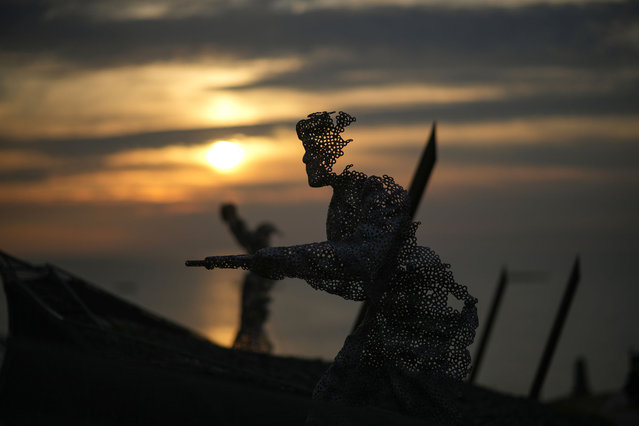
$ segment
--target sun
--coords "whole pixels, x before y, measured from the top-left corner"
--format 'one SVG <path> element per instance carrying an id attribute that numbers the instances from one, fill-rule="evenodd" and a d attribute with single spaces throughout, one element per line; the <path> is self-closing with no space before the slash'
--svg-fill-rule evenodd
<path id="1" fill-rule="evenodd" d="M 244 157 L 244 150 L 239 144 L 226 141 L 219 141 L 212 145 L 212 146 L 208 151 L 206 156 L 209 163 L 215 168 L 222 171 L 227 171 L 233 169 L 241 162 Z"/>

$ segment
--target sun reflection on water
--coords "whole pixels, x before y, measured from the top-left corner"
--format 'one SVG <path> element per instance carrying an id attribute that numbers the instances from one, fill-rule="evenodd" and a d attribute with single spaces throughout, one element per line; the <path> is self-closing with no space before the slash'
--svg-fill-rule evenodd
<path id="1" fill-rule="evenodd" d="M 229 347 L 233 344 L 234 339 L 237 332 L 237 327 L 230 325 L 216 325 L 209 328 L 204 331 L 205 336 L 212 341 L 220 346 Z"/>

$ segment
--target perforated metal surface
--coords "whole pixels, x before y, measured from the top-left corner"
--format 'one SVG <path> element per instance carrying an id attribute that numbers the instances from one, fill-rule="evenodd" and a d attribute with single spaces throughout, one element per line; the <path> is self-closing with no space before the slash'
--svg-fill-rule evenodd
<path id="1" fill-rule="evenodd" d="M 355 118 L 341 111 L 333 123 L 332 112 L 313 113 L 297 124 L 297 133 L 305 149 L 304 157 L 309 185 L 313 187 L 330 186 L 334 189 L 326 224 L 327 241 L 293 246 L 264 248 L 249 256 L 221 256 L 206 258 L 205 267 L 243 267 L 271 280 L 292 277 L 305 279 L 312 287 L 353 300 L 369 300 L 369 307 L 362 322 L 348 338 L 332 365 L 317 384 L 313 394 L 314 399 L 357 405 L 375 405 L 433 419 L 439 424 L 455 423 L 458 383 L 467 375 L 470 365 L 468 346 L 472 343 L 477 325 L 476 299 L 469 294 L 466 288 L 455 281 L 448 265 L 443 263 L 433 250 L 417 245 L 415 235 L 418 224 L 411 221 L 407 192 L 389 176 L 370 176 L 347 167 L 338 175 L 331 169 L 350 141 L 340 135 Z M 456 309 L 452 299 L 457 299 L 462 308 Z"/>
<path id="2" fill-rule="evenodd" d="M 353 300 L 370 299 L 370 306 L 361 325 L 349 336 L 332 366 L 319 382 L 314 392 L 315 399 L 361 405 L 370 404 L 437 419 L 441 423 L 454 422 L 457 383 L 468 374 L 470 357 L 467 347 L 472 343 L 477 325 L 476 299 L 469 294 L 465 286 L 456 283 L 449 268 L 432 249 L 416 245 L 415 232 L 418 225 L 410 220 L 407 192 L 389 176 L 378 177 L 351 170 L 351 164 L 338 176 L 331 169 L 349 141 L 340 136 L 347 125 L 356 119 L 340 111 L 334 124 L 330 112 L 313 113 L 297 124 L 297 131 L 306 151 L 304 158 L 311 186 L 331 186 L 334 190 L 327 217 L 327 241 L 288 247 L 267 248 L 256 252 L 251 263 L 251 270 L 269 278 L 298 277 L 306 280 L 312 287 Z M 449 305 L 449 295 L 461 301 L 462 307 L 458 310 Z"/>

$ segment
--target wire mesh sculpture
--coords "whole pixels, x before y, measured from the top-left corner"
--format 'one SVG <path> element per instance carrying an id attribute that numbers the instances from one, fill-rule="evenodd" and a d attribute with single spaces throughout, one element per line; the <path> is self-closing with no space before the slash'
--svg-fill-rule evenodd
<path id="1" fill-rule="evenodd" d="M 273 346 L 264 327 L 269 315 L 270 292 L 275 282 L 250 271 L 246 275 L 242 288 L 241 303 L 240 326 L 234 341 L 232 348 L 256 352 L 271 353 Z M 243 219 L 238 215 L 236 206 L 232 204 L 223 204 L 221 208 L 221 217 L 228 225 L 237 242 L 250 254 L 254 253 L 270 245 L 270 236 L 278 230 L 271 223 L 261 223 L 255 230 L 250 230 Z"/>
<path id="2" fill-rule="evenodd" d="M 209 268 L 244 268 L 274 280 L 286 277 L 303 278 L 314 288 L 357 301 L 368 299 L 370 304 L 363 320 L 348 338 L 331 366 L 319 381 L 313 393 L 314 400 L 357 405 L 373 405 L 435 420 L 439 424 L 454 423 L 459 382 L 468 374 L 470 363 L 468 346 L 472 343 L 477 325 L 476 299 L 470 295 L 465 287 L 456 283 L 450 270 L 431 249 L 417 245 L 415 235 L 418 223 L 411 222 L 407 192 L 389 176 L 368 176 L 347 166 L 339 175 L 331 169 L 343 152 L 343 147 L 353 140 L 343 140 L 341 133 L 355 118 L 341 111 L 333 122 L 332 112 L 317 112 L 298 122 L 296 130 L 305 150 L 304 159 L 310 187 L 332 186 L 333 190 L 326 225 L 327 241 L 293 246 L 264 248 L 249 256 L 217 256 L 186 263 Z M 449 295 L 463 303 L 459 310 L 449 305 Z"/>

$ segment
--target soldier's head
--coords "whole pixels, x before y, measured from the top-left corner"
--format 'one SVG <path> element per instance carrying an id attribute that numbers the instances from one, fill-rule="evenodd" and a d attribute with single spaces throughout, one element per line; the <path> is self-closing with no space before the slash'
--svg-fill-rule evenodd
<path id="1" fill-rule="evenodd" d="M 308 182 L 311 187 L 321 187 L 330 183 L 331 176 L 333 176 L 332 167 L 343 152 L 342 148 L 348 144 L 352 139 L 344 140 L 340 135 L 349 124 L 355 121 L 355 118 L 344 112 L 339 111 L 334 124 L 331 114 L 335 112 L 319 112 L 308 115 L 307 119 L 300 120 L 296 127 L 298 137 L 302 142 L 305 152 L 303 159 L 308 177 Z"/>

